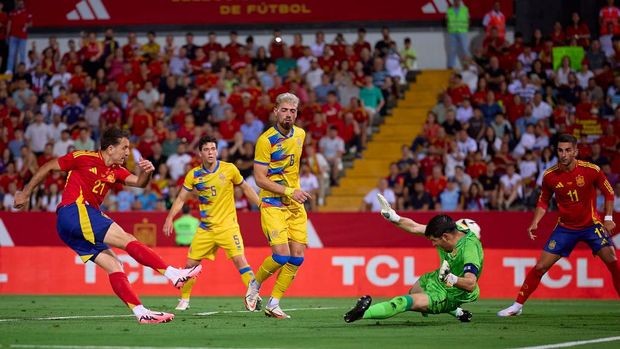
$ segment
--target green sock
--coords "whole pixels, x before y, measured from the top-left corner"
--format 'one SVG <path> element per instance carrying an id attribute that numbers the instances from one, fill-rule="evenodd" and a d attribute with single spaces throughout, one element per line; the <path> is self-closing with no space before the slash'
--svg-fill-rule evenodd
<path id="1" fill-rule="evenodd" d="M 410 310 L 413 304 L 413 300 L 411 296 L 407 295 L 408 296 L 402 296 L 396 297 L 387 302 L 380 303 L 370 306 L 368 310 L 367 309 L 362 318 L 367 319 L 384 319 L 389 318 L 403 312 Z"/>

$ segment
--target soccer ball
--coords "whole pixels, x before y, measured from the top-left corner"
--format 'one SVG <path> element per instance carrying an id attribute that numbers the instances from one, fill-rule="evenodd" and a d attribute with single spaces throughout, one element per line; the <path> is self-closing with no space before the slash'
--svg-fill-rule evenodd
<path id="1" fill-rule="evenodd" d="M 481 229 L 479 225 L 473 220 L 472 219 L 462 218 L 464 219 L 459 219 L 455 224 L 460 225 L 465 228 L 470 230 L 475 234 L 478 239 L 480 239 L 481 235 L 480 236 Z"/>

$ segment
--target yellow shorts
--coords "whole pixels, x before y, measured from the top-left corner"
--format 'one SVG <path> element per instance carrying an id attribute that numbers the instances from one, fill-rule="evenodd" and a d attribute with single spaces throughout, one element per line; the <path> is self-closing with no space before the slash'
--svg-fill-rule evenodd
<path id="1" fill-rule="evenodd" d="M 239 227 L 234 227 L 224 230 L 220 230 L 208 231 L 199 227 L 196 232 L 189 249 L 187 257 L 194 260 L 200 260 L 207 259 L 214 260 L 219 247 L 223 248 L 226 252 L 226 254 L 229 259 L 236 256 L 244 254 L 244 246 L 242 236 Z"/>
<path id="2" fill-rule="evenodd" d="M 308 243 L 307 232 L 307 215 L 305 209 L 302 208 L 294 210 L 290 210 L 286 208 L 273 207 L 260 208 L 261 218 L 261 224 L 263 231 L 269 242 L 270 246 L 282 244 L 288 244 L 289 240 L 304 244 Z"/>

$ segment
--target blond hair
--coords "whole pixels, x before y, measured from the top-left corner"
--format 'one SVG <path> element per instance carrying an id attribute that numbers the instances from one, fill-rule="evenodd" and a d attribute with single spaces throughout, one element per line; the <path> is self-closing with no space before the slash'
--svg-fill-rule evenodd
<path id="1" fill-rule="evenodd" d="M 295 95 L 287 92 L 288 93 L 283 93 L 277 96 L 276 99 L 275 104 L 276 108 L 278 107 L 283 103 L 291 103 L 298 107 L 300 102 L 299 98 Z"/>

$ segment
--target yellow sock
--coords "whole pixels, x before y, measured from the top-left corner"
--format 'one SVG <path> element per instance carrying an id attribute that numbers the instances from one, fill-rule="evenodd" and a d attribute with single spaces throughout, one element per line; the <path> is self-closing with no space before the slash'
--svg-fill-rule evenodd
<path id="1" fill-rule="evenodd" d="M 250 281 L 256 278 L 250 266 L 248 265 L 238 270 L 241 275 L 241 277 L 243 284 L 247 287 Z"/>
<path id="2" fill-rule="evenodd" d="M 192 278 L 184 284 L 181 288 L 181 295 L 182 299 L 190 299 L 190 297 L 191 291 L 196 281 L 196 278 Z"/>
<path id="3" fill-rule="evenodd" d="M 282 267 L 282 264 L 278 263 L 272 256 L 268 256 L 263 262 L 259 268 L 256 274 L 256 279 L 258 283 L 262 283 Z"/>
<path id="4" fill-rule="evenodd" d="M 284 293 L 289 287 L 294 279 L 299 266 L 294 265 L 287 262 L 281 269 L 278 275 L 274 286 L 272 291 L 271 298 L 281 299 Z"/>

